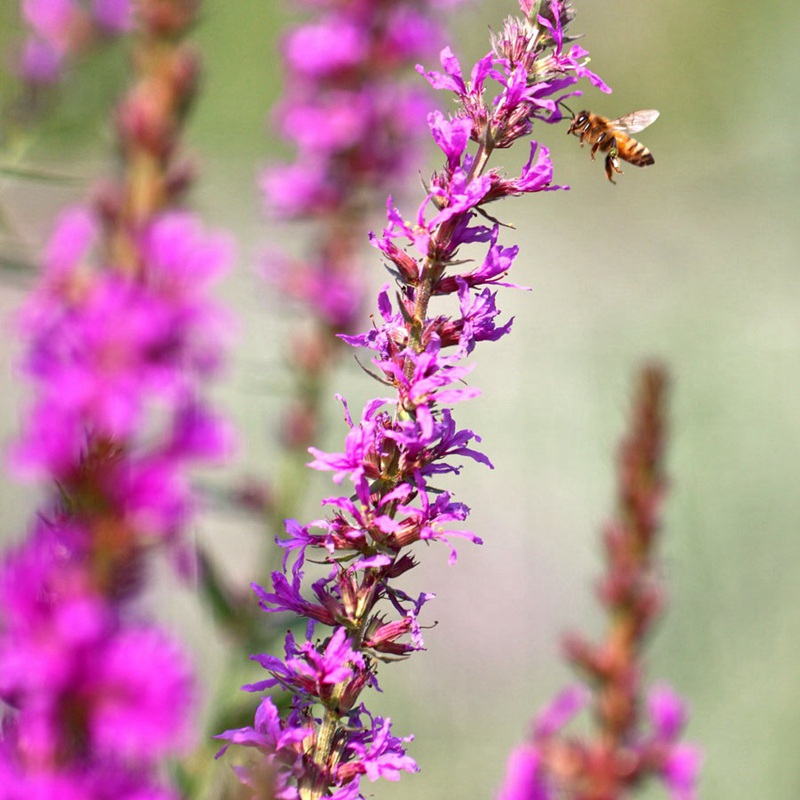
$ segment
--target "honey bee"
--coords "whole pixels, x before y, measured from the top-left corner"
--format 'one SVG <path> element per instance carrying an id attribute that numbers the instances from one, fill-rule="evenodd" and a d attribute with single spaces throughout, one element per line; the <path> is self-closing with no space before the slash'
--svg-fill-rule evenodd
<path id="1" fill-rule="evenodd" d="M 618 163 L 620 159 L 639 167 L 654 164 L 654 159 L 649 149 L 636 140 L 630 135 L 642 130 L 654 122 L 659 115 L 657 110 L 640 110 L 613 120 L 583 110 L 575 116 L 567 133 L 578 135 L 583 146 L 584 141 L 591 144 L 591 158 L 595 160 L 595 153 L 599 150 L 607 153 L 605 160 L 605 172 L 609 180 L 614 183 L 613 173 L 623 174 Z"/>

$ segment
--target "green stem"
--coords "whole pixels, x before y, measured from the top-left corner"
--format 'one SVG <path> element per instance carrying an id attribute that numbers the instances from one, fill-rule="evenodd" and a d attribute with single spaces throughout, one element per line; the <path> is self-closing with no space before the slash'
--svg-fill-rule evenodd
<path id="1" fill-rule="evenodd" d="M 408 340 L 415 352 L 419 353 L 424 349 L 422 337 L 429 304 L 435 285 L 448 265 L 428 256 L 421 272 L 422 277 L 416 287 L 414 312 Z M 467 184 L 485 171 L 493 148 L 490 140 L 480 144 L 467 177 Z M 457 223 L 457 218 L 451 218 L 438 227 L 432 237 L 431 249 L 435 251 L 444 250 L 449 244 Z M 407 364 L 405 369 L 409 369 L 411 365 Z M 487 132 L 486 140 L 490 138 Z"/>

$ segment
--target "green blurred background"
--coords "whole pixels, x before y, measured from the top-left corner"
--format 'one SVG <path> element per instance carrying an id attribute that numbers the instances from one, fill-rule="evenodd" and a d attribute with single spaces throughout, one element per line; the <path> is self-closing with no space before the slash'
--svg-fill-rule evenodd
<path id="1" fill-rule="evenodd" d="M 375 798 L 488 798 L 499 783 L 509 748 L 524 737 L 530 717 L 571 677 L 558 661 L 558 636 L 569 628 L 599 634 L 603 624 L 593 604 L 592 585 L 600 567 L 599 528 L 613 507 L 612 457 L 625 423 L 634 369 L 646 358 L 662 358 L 673 373 L 671 476 L 662 572 L 672 601 L 649 654 L 652 679 L 669 682 L 692 703 L 688 737 L 705 749 L 702 798 L 796 800 L 800 795 L 800 492 L 796 489 L 800 471 L 800 291 L 798 253 L 799 108 L 793 87 L 800 72 L 800 9 L 796 3 L 577 1 L 574 30 L 584 32 L 594 68 L 615 90 L 610 97 L 586 87 L 585 106 L 610 117 L 653 106 L 662 117 L 639 138 L 655 153 L 655 167 L 627 170 L 614 187 L 562 126 L 537 131 L 552 153 L 558 182 L 572 189 L 508 202 L 499 214 L 518 228 L 504 239 L 522 245 L 516 280 L 533 288 L 532 293 L 506 292 L 499 305 L 517 318 L 512 336 L 476 353 L 471 382 L 484 396 L 459 410 L 459 422 L 480 432 L 496 470 L 469 466 L 454 487 L 473 510 L 471 525 L 486 541 L 482 547 L 461 546 L 458 565 L 448 568 L 445 549 L 421 550 L 422 565 L 410 578 L 410 591 L 430 590 L 439 596 L 428 608 L 427 652 L 382 670 L 383 694 L 372 697 L 373 710 L 392 717 L 398 734 L 416 733 L 411 750 L 424 771 L 397 784 L 373 786 Z M 280 407 L 285 339 L 293 321 L 257 278 L 259 254 L 270 243 L 299 235 L 262 219 L 254 168 L 286 153 L 267 131 L 267 111 L 280 92 L 274 39 L 288 18 L 283 3 L 208 1 L 195 38 L 207 61 L 206 87 L 191 124 L 190 147 L 204 166 L 194 200 L 209 224 L 231 230 L 240 242 L 237 268 L 220 293 L 240 318 L 240 339 L 218 399 L 235 419 L 243 444 L 230 474 L 210 478 L 224 484 L 234 474 L 268 475 L 275 458 L 275 416 Z M 27 155 L 40 166 L 67 163 L 71 174 L 99 175 L 108 164 L 110 139 L 101 111 L 125 76 L 124 57 L 114 51 L 92 58 L 66 92 L 57 112 L 31 144 Z M 1 201 L 17 232 L 2 242 L 24 254 L 37 252 L 58 207 L 85 189 L 2 179 Z M 195 534 L 217 544 L 229 572 L 247 581 L 257 532 L 253 521 L 210 510 Z M 189 591 L 167 593 L 154 593 L 163 618 L 203 653 L 207 681 L 214 683 L 219 649 Z M 464 64 L 484 54 L 488 35 L 515 6 L 510 2 L 474 3 L 454 15 L 456 49 Z M 20 536 L 35 500 L 5 479 L 1 492 L 5 537 Z M 354 407 L 375 388 L 349 359 L 330 390 L 346 393 Z M 9 273 L 0 290 L 4 332 L 31 279 L 24 270 Z M 19 382 L 9 379 L 0 401 L 6 440 L 19 420 Z M 336 449 L 344 431 L 339 405 L 331 398 L 328 449 Z M 13 33 L 10 0 L 0 11 L 4 53 Z M 365 246 L 376 288 L 388 278 Z M 3 349 L 3 375 L 13 375 L 14 345 Z M 437 164 L 432 147 L 423 174 Z M 320 481 L 315 498 L 331 491 Z"/>

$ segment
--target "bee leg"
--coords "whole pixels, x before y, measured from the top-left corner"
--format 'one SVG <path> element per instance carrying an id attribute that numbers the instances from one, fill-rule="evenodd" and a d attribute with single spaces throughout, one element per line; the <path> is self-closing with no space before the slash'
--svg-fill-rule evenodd
<path id="1" fill-rule="evenodd" d="M 617 149 L 614 147 L 609 152 L 605 160 L 605 172 L 609 181 L 615 184 L 616 182 L 613 178 L 613 173 L 624 174 L 619 165 Z"/>

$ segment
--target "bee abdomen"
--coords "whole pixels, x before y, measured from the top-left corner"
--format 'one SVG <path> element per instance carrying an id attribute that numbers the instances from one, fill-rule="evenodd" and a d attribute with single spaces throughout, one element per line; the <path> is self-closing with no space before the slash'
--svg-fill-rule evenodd
<path id="1" fill-rule="evenodd" d="M 620 156 L 633 165 L 641 167 L 654 164 L 655 160 L 648 148 L 636 141 L 632 140 L 632 145 L 624 154 L 620 152 Z"/>

